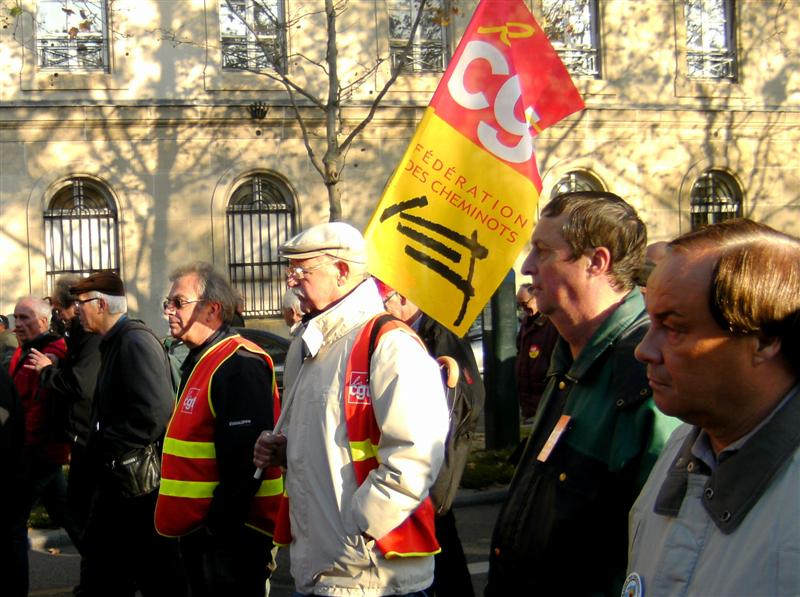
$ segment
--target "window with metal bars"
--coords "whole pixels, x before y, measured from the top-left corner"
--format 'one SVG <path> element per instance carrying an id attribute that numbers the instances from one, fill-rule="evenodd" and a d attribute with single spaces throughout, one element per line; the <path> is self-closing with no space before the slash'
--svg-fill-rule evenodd
<path id="1" fill-rule="evenodd" d="M 733 0 L 685 0 L 685 15 L 687 43 L 687 73 L 690 78 L 701 79 L 736 80 L 736 52 L 734 30 L 734 10 Z"/>
<path id="2" fill-rule="evenodd" d="M 109 54 L 108 16 L 106 2 L 102 0 L 38 0 L 36 18 L 36 43 L 38 58 L 38 64 L 41 69 L 49 69 L 108 72 Z"/>
<path id="3" fill-rule="evenodd" d="M 737 182 L 728 173 L 718 170 L 709 170 L 696 180 L 691 191 L 691 224 L 692 230 L 704 225 L 715 224 L 730 219 L 741 217 L 742 201 L 742 192 Z"/>
<path id="4" fill-rule="evenodd" d="M 550 199 L 565 193 L 583 191 L 605 191 L 604 186 L 596 177 L 589 173 L 584 171 L 571 171 L 564 175 L 554 186 L 550 195 Z"/>
<path id="5" fill-rule="evenodd" d="M 397 72 L 401 67 L 401 60 L 404 56 L 406 61 L 402 66 L 402 73 L 437 73 L 442 72 L 446 69 L 448 54 L 447 28 L 448 16 L 448 0 L 427 0 L 408 54 L 405 53 L 413 24 L 419 12 L 420 0 L 387 0 L 389 23 L 389 35 L 392 71 Z"/>
<path id="6" fill-rule="evenodd" d="M 573 77 L 599 79 L 601 75 L 600 66 L 600 51 L 597 0 L 542 0 L 543 20 L 543 28 L 555 50 L 570 73 Z"/>
<path id="7" fill-rule="evenodd" d="M 280 72 L 285 72 L 286 56 L 286 30 L 284 0 L 219 0 L 220 37 L 222 54 L 222 69 L 230 70 L 256 71 L 270 69 Z"/>
<path id="8" fill-rule="evenodd" d="M 46 272 L 49 288 L 59 275 L 67 273 L 85 275 L 108 268 L 119 273 L 119 245 L 118 216 L 114 201 L 109 191 L 101 184 L 89 178 L 77 177 L 68 180 L 54 193 L 44 214 Z"/>
<path id="9" fill-rule="evenodd" d="M 245 179 L 237 186 L 228 203 L 227 212 L 229 274 L 231 281 L 244 298 L 244 316 L 257 317 L 280 315 L 282 297 L 286 287 L 284 274 L 285 262 L 279 256 L 279 247 L 296 233 L 296 216 L 294 202 L 289 188 L 280 180 L 266 174 L 255 174 Z"/>

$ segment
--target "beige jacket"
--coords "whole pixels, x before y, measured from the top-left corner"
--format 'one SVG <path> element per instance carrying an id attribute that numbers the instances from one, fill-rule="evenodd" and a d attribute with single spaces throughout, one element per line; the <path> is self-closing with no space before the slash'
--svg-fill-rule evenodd
<path id="1" fill-rule="evenodd" d="M 427 495 L 441 465 L 448 426 L 448 413 L 438 368 L 422 346 L 402 330 L 386 332 L 372 356 L 370 385 L 374 411 L 382 432 L 379 453 L 380 464 L 360 487 L 356 485 L 342 405 L 342 387 L 346 362 L 358 331 L 371 317 L 384 309 L 373 280 L 367 280 L 333 307 L 310 320 L 300 335 L 292 342 L 286 362 L 284 403 L 287 409 L 281 431 L 287 436 L 287 486 L 293 539 L 291 546 L 291 570 L 298 592 L 322 595 L 387 595 L 413 592 L 427 588 L 433 580 L 433 557 L 384 559 L 372 541 L 366 542 L 361 533 L 380 538 L 404 521 Z"/>

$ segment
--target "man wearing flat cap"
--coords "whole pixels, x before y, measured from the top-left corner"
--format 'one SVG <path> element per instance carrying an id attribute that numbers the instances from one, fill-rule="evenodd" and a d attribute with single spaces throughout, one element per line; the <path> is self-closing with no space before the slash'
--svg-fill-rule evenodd
<path id="1" fill-rule="evenodd" d="M 95 469 L 97 484 L 83 541 L 85 561 L 82 566 L 81 595 L 104 595 L 133 596 L 137 589 L 144 595 L 186 595 L 186 588 L 175 541 L 159 536 L 155 531 L 153 519 L 157 495 L 157 470 L 158 454 L 174 401 L 168 359 L 156 336 L 141 322 L 128 318 L 124 284 L 113 271 L 102 271 L 90 275 L 71 288 L 81 323 L 86 331 L 103 336 L 100 343 L 101 363 L 95 390 L 87 452 Z"/>
<path id="2" fill-rule="evenodd" d="M 375 282 L 367 275 L 365 245 L 361 233 L 348 224 L 336 222 L 314 226 L 284 243 L 281 254 L 288 259 L 287 282 L 300 299 L 305 316 L 287 356 L 283 413 L 273 433 L 263 432 L 255 446 L 255 466 L 285 465 L 291 539 L 278 521 L 276 540 L 291 541 L 291 570 L 298 595 L 406 595 L 424 591 L 433 581 L 434 554 L 440 549 L 434 537 L 433 507 L 427 495 L 443 461 L 443 448 L 448 429 L 448 413 L 438 367 L 411 329 L 385 313 Z"/>

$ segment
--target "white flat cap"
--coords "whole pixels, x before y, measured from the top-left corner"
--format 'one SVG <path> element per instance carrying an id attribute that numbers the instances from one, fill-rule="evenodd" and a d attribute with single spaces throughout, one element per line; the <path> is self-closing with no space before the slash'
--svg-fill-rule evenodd
<path id="1" fill-rule="evenodd" d="M 317 225 L 307 229 L 291 238 L 281 246 L 281 255 L 288 259 L 302 260 L 323 255 L 329 255 L 339 259 L 362 264 L 366 263 L 366 250 L 364 237 L 356 228 L 349 224 L 342 222 L 332 222 Z"/>

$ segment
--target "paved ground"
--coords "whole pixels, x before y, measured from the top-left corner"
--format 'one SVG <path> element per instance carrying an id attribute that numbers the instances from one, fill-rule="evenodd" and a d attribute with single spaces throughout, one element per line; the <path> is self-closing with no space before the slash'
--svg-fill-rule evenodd
<path id="1" fill-rule="evenodd" d="M 33 533 L 30 556 L 31 578 L 31 597 L 71 597 L 71 587 L 77 583 L 79 571 L 79 557 L 63 532 L 51 533 Z M 461 494 L 456 511 L 457 524 L 471 570 L 476 595 L 481 597 L 486 582 L 487 560 L 490 534 L 500 506 L 496 500 L 502 496 L 496 492 L 477 494 Z M 288 597 L 292 596 L 293 586 L 289 573 L 288 550 L 280 550 L 278 558 L 278 567 L 272 579 L 271 597 Z"/>

